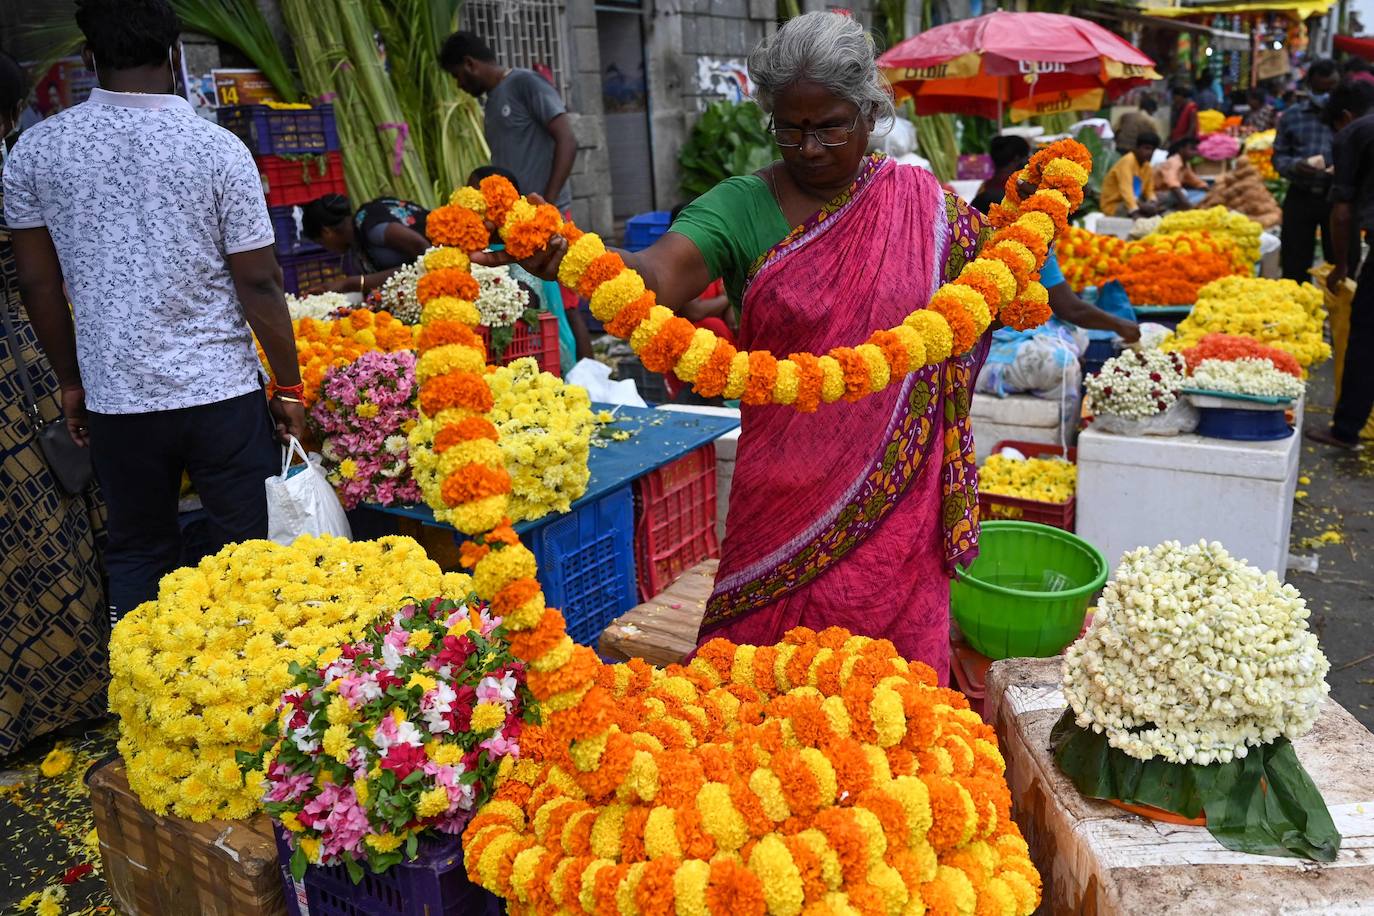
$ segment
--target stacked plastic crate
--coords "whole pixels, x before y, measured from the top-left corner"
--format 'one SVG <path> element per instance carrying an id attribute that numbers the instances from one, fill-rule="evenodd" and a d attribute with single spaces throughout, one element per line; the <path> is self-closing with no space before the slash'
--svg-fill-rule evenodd
<path id="1" fill-rule="evenodd" d="M 343 259 L 301 236 L 301 206 L 326 194 L 347 194 L 342 159 L 332 106 L 327 104 L 308 108 L 277 108 L 261 105 L 223 107 L 217 110 L 219 123 L 242 139 L 257 161 L 276 237 L 276 253 L 283 269 L 285 290 L 291 294 L 343 277 Z"/>

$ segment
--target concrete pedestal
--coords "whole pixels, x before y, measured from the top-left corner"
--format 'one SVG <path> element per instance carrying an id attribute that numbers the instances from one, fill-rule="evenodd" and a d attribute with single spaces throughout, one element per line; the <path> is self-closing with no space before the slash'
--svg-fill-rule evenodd
<path id="1" fill-rule="evenodd" d="M 1369 780 L 1368 761 L 1374 753 L 1374 736 L 1335 702 L 1326 699 L 1313 732 L 1293 743 L 1298 756 L 1317 787 L 1342 835 L 1339 857 L 1330 864 L 1233 852 L 1222 847 L 1204 827 L 1181 826 L 1150 820 L 1083 796 L 1059 769 L 1049 749 L 1049 733 L 1067 705 L 1059 689 L 1062 658 L 1001 660 L 990 667 L 986 689 L 986 717 L 996 728 L 1013 802 L 1013 814 L 1027 841 L 1044 886 L 1044 901 L 1038 913 L 1048 916 L 1180 914 L 1191 916 L 1258 916 L 1374 913 L 1374 787 Z"/>
<path id="2" fill-rule="evenodd" d="M 1125 551 L 1174 539 L 1186 544 L 1203 539 L 1220 541 L 1230 553 L 1261 569 L 1284 576 L 1302 438 L 1296 433 L 1281 441 L 1243 442 L 1184 435 L 1172 437 L 1134 437 L 1101 433 L 1090 428 L 1081 433 L 1078 440 L 1077 533 L 1103 551 L 1113 571 Z"/>

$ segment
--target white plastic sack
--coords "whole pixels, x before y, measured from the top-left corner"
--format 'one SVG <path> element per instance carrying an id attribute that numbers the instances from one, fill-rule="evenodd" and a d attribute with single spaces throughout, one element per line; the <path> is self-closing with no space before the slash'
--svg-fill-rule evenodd
<path id="1" fill-rule="evenodd" d="M 307 455 L 299 441 L 292 436 L 289 445 L 283 447 L 282 473 L 265 481 L 268 509 L 269 539 L 285 546 L 291 544 L 303 534 L 319 535 L 327 534 L 351 539 L 351 529 L 345 512 L 332 486 L 321 469 L 319 455 Z M 290 464 L 297 455 L 306 463 L 293 469 Z"/>
<path id="2" fill-rule="evenodd" d="M 1199 410 L 1185 398 L 1180 398 L 1164 412 L 1143 418 L 1128 418 L 1112 414 L 1098 414 L 1093 418 L 1092 428 L 1100 432 L 1130 436 L 1171 436 L 1192 432 L 1199 423 Z"/>
<path id="3" fill-rule="evenodd" d="M 916 126 L 910 121 L 899 116 L 893 119 L 890 129 L 872 134 L 869 143 L 870 150 L 878 151 L 895 158 L 915 151 L 917 147 Z"/>
<path id="4" fill-rule="evenodd" d="M 615 381 L 610 380 L 611 368 L 594 359 L 581 359 L 565 376 L 565 382 L 572 385 L 577 385 L 586 389 L 591 400 L 600 403 L 638 407 L 642 408 L 647 407 L 632 378 Z"/>
<path id="5" fill-rule="evenodd" d="M 1015 358 L 1005 372 L 1005 384 L 1010 391 L 1028 392 L 1042 398 L 1060 398 L 1067 395 L 1077 400 L 1080 377 L 1079 352 L 1069 340 L 1047 335 L 1038 335 L 1022 343 L 1017 350 Z"/>

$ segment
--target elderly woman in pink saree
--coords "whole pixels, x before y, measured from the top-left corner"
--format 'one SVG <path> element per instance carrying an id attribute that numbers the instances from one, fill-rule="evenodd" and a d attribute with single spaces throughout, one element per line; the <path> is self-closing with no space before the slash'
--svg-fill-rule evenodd
<path id="1" fill-rule="evenodd" d="M 756 174 L 728 179 L 686 207 L 662 239 L 647 250 L 623 256 L 666 306 L 685 304 L 719 276 L 733 304 L 742 309 L 739 346 L 781 355 L 855 345 L 921 306 L 977 252 L 983 227 L 980 216 L 944 192 L 929 172 L 866 153 L 869 133 L 892 112 L 890 93 L 874 62 L 873 44 L 860 24 L 845 15 L 815 12 L 793 19 L 750 55 L 749 69 L 783 158 Z M 948 675 L 948 607 L 951 571 L 972 559 L 977 544 L 976 473 L 968 412 L 973 377 L 986 351 L 986 338 L 971 355 L 923 370 L 860 402 L 835 402 L 810 415 L 782 406 L 745 407 L 720 569 L 699 637 L 762 645 L 777 643 L 789 628 L 837 626 L 892 641 L 906 658 L 930 663 L 943 683 Z M 526 265 L 547 275 L 562 254 L 555 248 Z"/>

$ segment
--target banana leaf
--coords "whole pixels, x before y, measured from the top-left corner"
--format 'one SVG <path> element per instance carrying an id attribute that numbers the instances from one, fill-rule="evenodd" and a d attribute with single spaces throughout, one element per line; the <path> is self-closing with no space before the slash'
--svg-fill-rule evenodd
<path id="1" fill-rule="evenodd" d="M 1324 862 L 1335 861 L 1342 839 L 1320 794 L 1286 738 L 1250 750 L 1246 758 L 1208 765 L 1176 764 L 1159 759 L 1139 760 L 1110 745 L 1106 736 L 1077 726 L 1071 709 L 1067 710 L 1051 731 L 1051 747 L 1057 764 L 1084 796 L 1150 806 L 1191 819 L 1205 813 L 1208 831 L 1224 848 L 1249 854 L 1301 858 Z"/>

